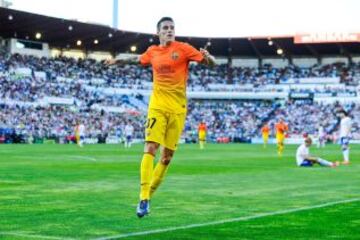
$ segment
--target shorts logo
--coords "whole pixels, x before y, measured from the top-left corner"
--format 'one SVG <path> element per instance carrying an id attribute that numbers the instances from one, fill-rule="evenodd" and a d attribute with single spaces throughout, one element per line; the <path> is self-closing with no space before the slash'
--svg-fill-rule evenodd
<path id="1" fill-rule="evenodd" d="M 178 59 L 179 57 L 179 53 L 177 52 L 172 52 L 171 57 L 174 61 Z"/>

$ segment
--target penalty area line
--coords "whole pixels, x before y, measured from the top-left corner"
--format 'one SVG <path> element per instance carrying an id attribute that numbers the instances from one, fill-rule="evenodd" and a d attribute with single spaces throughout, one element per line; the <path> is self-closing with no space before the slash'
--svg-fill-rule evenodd
<path id="1" fill-rule="evenodd" d="M 281 210 L 273 212 L 258 214 L 252 216 L 248 216 L 233 218 L 226 219 L 215 221 L 202 223 L 194 224 L 179 226 L 165 228 L 146 231 L 129 233 L 120 234 L 106 237 L 102 237 L 93 239 L 94 240 L 108 240 L 125 238 L 135 236 L 141 236 L 159 233 L 171 232 L 173 231 L 190 229 L 194 228 L 218 225 L 226 223 L 238 222 L 261 218 L 266 217 L 286 214 L 303 211 L 321 208 L 341 204 L 355 202 L 360 201 L 360 198 L 355 198 L 351 199 L 343 200 L 331 202 L 315 205 L 291 209 Z"/>

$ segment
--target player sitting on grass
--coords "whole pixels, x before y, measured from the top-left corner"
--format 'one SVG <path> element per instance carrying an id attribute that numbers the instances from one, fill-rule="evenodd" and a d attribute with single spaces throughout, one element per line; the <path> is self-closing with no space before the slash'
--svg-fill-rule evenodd
<path id="1" fill-rule="evenodd" d="M 331 162 L 318 157 L 312 156 L 309 153 L 309 147 L 310 147 L 312 143 L 312 139 L 310 137 L 306 137 L 304 143 L 299 146 L 296 153 L 296 157 L 297 165 L 301 167 L 310 167 L 317 163 L 318 164 L 322 166 L 331 167 L 337 167 L 339 164 L 339 162 L 335 162 L 333 163 Z"/>

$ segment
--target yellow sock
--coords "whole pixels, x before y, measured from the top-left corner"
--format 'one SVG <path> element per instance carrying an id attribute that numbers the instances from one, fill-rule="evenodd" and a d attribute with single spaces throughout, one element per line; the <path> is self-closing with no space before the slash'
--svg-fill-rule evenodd
<path id="1" fill-rule="evenodd" d="M 200 147 L 200 149 L 203 149 L 204 147 L 204 141 L 199 141 Z"/>
<path id="2" fill-rule="evenodd" d="M 151 182 L 150 191 L 150 198 L 156 190 L 158 188 L 162 181 L 167 171 L 169 165 L 166 165 L 159 161 L 156 166 L 153 173 L 153 177 Z"/>
<path id="3" fill-rule="evenodd" d="M 154 156 L 148 153 L 144 153 L 141 163 L 141 179 L 140 196 L 140 200 L 145 200 L 145 199 L 149 200 L 150 198 L 150 183 L 152 178 L 153 172 L 153 166 Z"/>
<path id="4" fill-rule="evenodd" d="M 283 144 L 279 144 L 278 147 L 278 154 L 281 155 L 282 155 L 284 149 L 284 145 Z"/>

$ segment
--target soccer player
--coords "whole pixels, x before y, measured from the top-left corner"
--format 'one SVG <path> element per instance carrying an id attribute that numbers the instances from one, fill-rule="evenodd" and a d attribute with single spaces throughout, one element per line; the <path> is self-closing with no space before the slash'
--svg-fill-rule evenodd
<path id="1" fill-rule="evenodd" d="M 268 125 L 268 123 L 265 123 L 261 129 L 263 141 L 263 147 L 266 148 L 268 143 L 270 129 Z"/>
<path id="2" fill-rule="evenodd" d="M 322 148 L 325 147 L 326 135 L 324 128 L 322 125 L 322 124 L 319 125 L 318 134 L 318 142 L 317 146 L 318 148 Z"/>
<path id="3" fill-rule="evenodd" d="M 284 145 L 285 137 L 287 133 L 288 129 L 288 125 L 285 123 L 283 118 L 280 118 L 279 122 L 275 124 L 276 136 L 278 152 L 279 157 L 280 156 L 282 156 L 284 149 Z"/>
<path id="4" fill-rule="evenodd" d="M 75 127 L 75 136 L 76 142 L 79 147 L 83 147 L 83 144 L 85 132 L 85 126 L 81 123 L 79 122 L 81 121 L 77 121 L 77 123 Z"/>
<path id="5" fill-rule="evenodd" d="M 132 124 L 131 125 L 131 121 L 128 121 L 124 129 L 125 137 L 125 144 L 124 142 L 125 148 L 130 148 L 132 143 L 132 139 L 134 131 L 134 128 Z"/>
<path id="6" fill-rule="evenodd" d="M 141 218 L 149 213 L 150 209 L 150 198 L 159 186 L 165 175 L 175 151 L 185 123 L 187 109 L 186 86 L 188 75 L 188 66 L 190 61 L 193 61 L 211 66 L 215 64 L 215 60 L 206 49 L 200 49 L 200 51 L 188 44 L 183 42 L 175 41 L 175 25 L 173 19 L 169 17 L 162 17 L 157 24 L 157 33 L 159 38 L 160 44 L 151 46 L 141 55 L 139 60 L 142 65 L 151 65 L 153 70 L 153 89 L 150 98 L 145 133 L 145 146 L 140 168 L 140 201 L 137 207 L 137 216 Z M 154 159 L 160 146 L 162 146 L 161 156 L 155 168 L 153 168 Z M 114 64 L 114 60 L 109 60 L 107 64 Z"/>
<path id="7" fill-rule="evenodd" d="M 206 135 L 207 127 L 205 122 L 203 121 L 202 120 L 198 126 L 198 137 L 200 149 L 204 149 L 204 146 L 206 142 Z"/>
<path id="8" fill-rule="evenodd" d="M 308 138 L 305 138 L 304 143 L 299 146 L 296 153 L 296 161 L 298 166 L 303 167 L 310 167 L 314 165 L 314 164 L 318 164 L 322 166 L 331 167 L 337 167 L 339 164 L 339 162 L 335 162 L 333 163 L 324 159 L 310 155 L 309 150 L 309 149 L 312 144 L 312 140 L 310 137 L 306 137 Z"/>
<path id="9" fill-rule="evenodd" d="M 340 110 L 339 114 L 341 119 L 340 124 L 340 143 L 342 147 L 343 159 L 343 160 L 342 164 L 347 165 L 350 163 L 349 157 L 349 153 L 350 149 L 349 147 L 350 135 L 352 126 L 352 122 L 350 117 L 349 117 L 347 112 L 344 110 Z"/>

